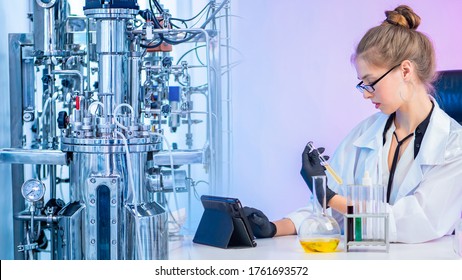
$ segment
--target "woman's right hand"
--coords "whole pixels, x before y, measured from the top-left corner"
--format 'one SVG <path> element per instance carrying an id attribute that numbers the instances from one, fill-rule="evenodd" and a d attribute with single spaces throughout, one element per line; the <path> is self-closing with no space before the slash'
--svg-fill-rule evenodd
<path id="1" fill-rule="evenodd" d="M 307 144 L 302 154 L 302 165 L 300 173 L 308 187 L 309 187 L 310 191 L 313 191 L 313 187 L 312 176 L 325 176 L 325 168 L 321 164 L 319 157 L 325 150 L 325 148 L 321 147 L 320 148 L 311 150 L 308 144 Z M 322 156 L 328 161 L 329 156 Z"/>

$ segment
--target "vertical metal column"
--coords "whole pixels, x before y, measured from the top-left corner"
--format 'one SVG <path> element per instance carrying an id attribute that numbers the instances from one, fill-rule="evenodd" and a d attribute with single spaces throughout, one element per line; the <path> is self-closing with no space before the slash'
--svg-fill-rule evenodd
<path id="1" fill-rule="evenodd" d="M 127 72 L 128 80 L 128 91 L 127 98 L 134 110 L 134 118 L 137 119 L 140 115 L 141 106 L 140 101 L 141 100 L 140 95 L 140 73 L 141 53 L 139 49 L 139 36 L 132 41 L 130 48 L 130 52 L 128 58 L 128 74 Z"/>
<path id="2" fill-rule="evenodd" d="M 10 89 L 10 139 L 12 148 L 22 148 L 23 132 L 23 120 L 22 111 L 17 108 L 23 108 L 22 99 L 24 89 L 23 84 L 21 79 L 22 75 L 22 57 L 23 47 L 33 46 L 32 34 L 9 34 L 9 41 Z M 18 213 L 25 209 L 24 199 L 20 193 L 21 186 L 24 181 L 24 167 L 20 164 L 12 164 L 11 168 L 12 178 L 12 191 L 13 213 Z M 14 244 L 15 248 L 14 257 L 16 259 L 24 259 L 23 253 L 21 253 L 16 250 L 16 246 L 23 242 L 24 239 L 23 222 L 14 220 L 13 224 Z"/>
<path id="3" fill-rule="evenodd" d="M 85 15 L 96 20 L 96 29 L 97 42 L 96 51 L 98 58 L 98 84 L 98 96 L 102 97 L 101 101 L 104 105 L 104 113 L 108 116 L 112 115 L 114 106 L 120 104 L 130 102 L 127 99 L 127 73 L 123 73 L 126 71 L 128 47 L 126 40 L 126 21 L 135 17 L 138 11 L 134 9 L 85 9 Z"/>

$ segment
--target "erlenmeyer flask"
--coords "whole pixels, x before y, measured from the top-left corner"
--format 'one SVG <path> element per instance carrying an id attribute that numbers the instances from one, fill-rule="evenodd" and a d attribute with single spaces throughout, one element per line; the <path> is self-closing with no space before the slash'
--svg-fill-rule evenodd
<path id="1" fill-rule="evenodd" d="M 340 241 L 340 228 L 336 220 L 326 213 L 326 176 L 313 176 L 313 198 L 312 200 L 313 210 L 312 214 L 303 221 L 298 231 L 298 239 L 305 252 L 311 253 L 312 252 L 335 252 Z M 317 197 L 322 197 L 322 207 L 318 201 Z M 318 194 L 315 192 L 321 192 Z"/>

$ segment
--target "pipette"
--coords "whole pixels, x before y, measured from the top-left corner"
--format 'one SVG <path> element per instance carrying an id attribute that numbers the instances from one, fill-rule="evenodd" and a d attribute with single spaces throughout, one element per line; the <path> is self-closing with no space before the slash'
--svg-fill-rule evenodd
<path id="1" fill-rule="evenodd" d="M 325 168 L 339 185 L 343 185 L 343 181 L 340 176 L 336 173 L 325 159 L 320 153 L 319 155 L 319 151 L 318 151 L 320 162 L 321 160 L 321 165 L 325 167 Z M 311 152 L 316 149 L 317 151 L 317 148 L 315 148 L 312 141 L 311 141 L 306 145 L 310 148 L 310 152 Z"/>

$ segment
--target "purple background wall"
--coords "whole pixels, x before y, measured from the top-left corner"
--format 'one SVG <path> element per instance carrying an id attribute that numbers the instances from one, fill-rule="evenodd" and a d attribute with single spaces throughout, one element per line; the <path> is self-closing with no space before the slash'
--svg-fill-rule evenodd
<path id="1" fill-rule="evenodd" d="M 316 145 L 326 147 L 328 154 L 332 154 L 338 144 L 359 121 L 376 112 L 375 108 L 356 91 L 355 86 L 358 82 L 355 69 L 350 62 L 350 57 L 356 45 L 367 30 L 384 20 L 384 11 L 393 9 L 400 4 L 410 5 L 422 19 L 421 26 L 417 29 L 431 36 L 436 49 L 439 70 L 452 69 L 462 69 L 462 57 L 460 53 L 462 42 L 462 1 L 437 1 L 425 0 L 405 1 L 365 0 L 343 1 L 339 0 L 321 1 L 290 0 L 286 1 L 240 0 L 232 3 L 233 8 L 242 19 L 233 19 L 233 44 L 244 53 L 245 63 L 237 67 L 233 75 L 233 170 L 232 195 L 240 198 L 244 204 L 260 208 L 272 219 L 276 219 L 291 211 L 308 203 L 309 192 L 299 174 L 302 150 L 308 140 L 313 140 Z"/>

